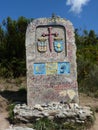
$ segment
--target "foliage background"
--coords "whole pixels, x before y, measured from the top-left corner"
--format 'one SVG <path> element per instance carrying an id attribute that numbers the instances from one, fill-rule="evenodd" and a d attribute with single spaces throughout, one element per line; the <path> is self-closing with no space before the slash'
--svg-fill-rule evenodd
<path id="1" fill-rule="evenodd" d="M 28 19 L 22 16 L 17 19 L 18 20 L 13 20 L 9 17 L 8 17 L 2 21 L 2 22 L 0 25 L 0 77 L 8 78 L 10 77 L 15 78 L 26 75 L 26 64 L 25 45 L 25 35 L 27 26 L 33 19 L 34 18 Z M 86 93 L 91 94 L 94 92 L 96 97 L 98 97 L 98 55 L 98 36 L 93 29 L 89 31 L 85 30 L 82 31 L 78 29 L 75 29 L 75 35 L 77 50 L 77 62 L 78 78 L 79 90 Z"/>

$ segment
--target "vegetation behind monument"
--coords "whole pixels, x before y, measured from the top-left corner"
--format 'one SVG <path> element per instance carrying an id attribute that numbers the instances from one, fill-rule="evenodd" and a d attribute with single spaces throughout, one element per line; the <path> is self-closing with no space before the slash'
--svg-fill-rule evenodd
<path id="1" fill-rule="evenodd" d="M 13 78 L 25 75 L 26 70 L 25 63 L 25 36 L 27 25 L 30 20 L 27 19 L 23 17 L 21 17 L 17 20 L 12 20 L 9 16 L 7 19 L 3 20 L 2 25 L 0 27 L 0 76 L 7 77 L 15 77 Z"/>
<path id="2" fill-rule="evenodd" d="M 0 26 L 0 77 L 4 77 L 7 78 L 11 77 L 15 78 L 21 76 L 25 76 L 26 74 L 26 69 L 25 42 L 25 36 L 26 30 L 28 23 L 33 19 L 28 19 L 24 17 L 19 17 L 18 20 L 13 20 L 9 17 L 5 19 Z M 77 49 L 77 61 L 78 77 L 79 89 L 89 94 L 91 92 L 96 92 L 95 95 L 97 98 L 98 94 L 98 88 L 97 90 L 98 84 L 98 79 L 97 81 L 98 73 L 98 37 L 93 30 L 88 31 L 86 30 L 83 31 L 81 35 L 80 34 L 78 29 L 76 29 L 75 32 L 76 36 L 75 34 Z"/>

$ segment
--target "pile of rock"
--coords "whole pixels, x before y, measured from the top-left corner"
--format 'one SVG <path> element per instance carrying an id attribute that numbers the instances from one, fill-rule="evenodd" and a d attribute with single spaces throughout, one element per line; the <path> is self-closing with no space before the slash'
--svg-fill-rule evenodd
<path id="1" fill-rule="evenodd" d="M 41 104 L 43 105 L 37 104 L 33 107 L 30 107 L 25 104 L 19 105 L 21 104 L 16 105 L 14 109 L 14 111 L 15 119 L 21 122 L 29 123 L 34 121 L 37 120 L 38 120 L 45 117 L 51 120 L 57 120 L 59 119 L 64 121 L 67 122 L 84 123 L 89 119 L 93 119 L 94 117 L 93 113 L 90 107 L 82 107 L 75 103 L 71 103 L 69 104 L 56 102 L 52 102 L 48 104 Z"/>
<path id="2" fill-rule="evenodd" d="M 6 129 L 7 130 L 34 130 L 34 129 L 26 127 L 13 127 Z"/>

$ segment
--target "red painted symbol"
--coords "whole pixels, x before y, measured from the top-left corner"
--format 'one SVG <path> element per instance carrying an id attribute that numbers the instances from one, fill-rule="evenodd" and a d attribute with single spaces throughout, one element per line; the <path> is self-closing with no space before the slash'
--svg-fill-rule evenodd
<path id="1" fill-rule="evenodd" d="M 53 43 L 52 35 L 57 36 L 58 36 L 58 35 L 57 31 L 56 33 L 52 33 L 52 27 L 48 27 L 49 34 L 48 32 L 48 34 L 44 33 L 41 35 L 45 37 L 46 36 L 48 36 L 49 40 L 49 47 L 51 53 L 52 51 L 52 41 Z"/>

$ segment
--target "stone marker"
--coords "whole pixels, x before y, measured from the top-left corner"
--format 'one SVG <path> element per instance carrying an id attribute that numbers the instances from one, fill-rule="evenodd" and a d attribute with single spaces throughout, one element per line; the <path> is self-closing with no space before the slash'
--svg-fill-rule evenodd
<path id="1" fill-rule="evenodd" d="M 71 22 L 68 20 L 62 18 L 56 17 L 52 17 L 54 18 L 44 18 L 36 19 L 28 25 L 26 33 L 26 49 L 27 69 L 27 95 L 28 99 L 27 99 L 29 107 L 30 106 L 32 106 L 36 104 L 42 104 L 52 102 L 60 102 L 64 103 L 65 101 L 66 103 L 73 102 L 77 102 L 78 104 L 78 94 L 77 75 L 76 54 L 76 48 L 74 34 L 74 29 Z"/>

